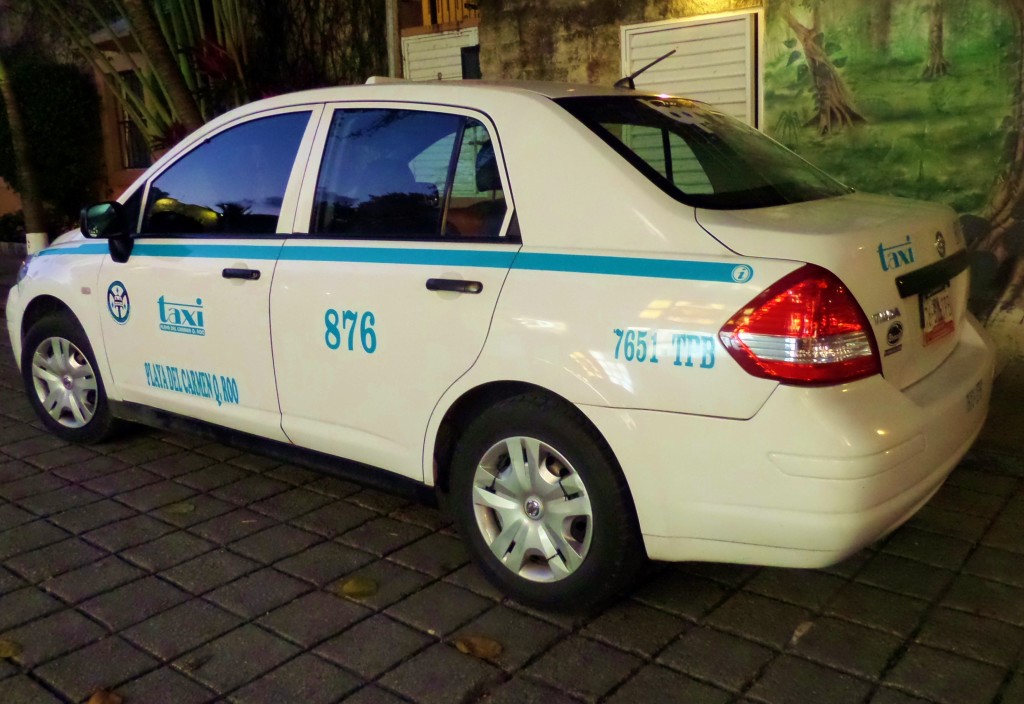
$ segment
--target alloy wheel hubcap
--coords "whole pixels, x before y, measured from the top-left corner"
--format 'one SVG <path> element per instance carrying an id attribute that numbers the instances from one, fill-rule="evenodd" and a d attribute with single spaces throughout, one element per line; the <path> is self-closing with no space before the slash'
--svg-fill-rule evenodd
<path id="1" fill-rule="evenodd" d="M 32 383 L 38 400 L 48 415 L 63 426 L 70 428 L 81 428 L 90 422 L 95 415 L 98 399 L 98 386 L 95 372 L 83 352 L 72 341 L 59 337 L 51 337 L 42 341 L 34 351 L 31 362 Z"/>
<path id="2" fill-rule="evenodd" d="M 478 529 L 493 555 L 508 569 L 519 576 L 534 582 L 552 582 L 566 578 L 581 566 L 590 548 L 593 532 L 593 519 L 590 499 L 581 477 L 572 466 L 555 448 L 535 438 L 516 436 L 497 442 L 481 457 L 474 475 L 472 500 Z"/>

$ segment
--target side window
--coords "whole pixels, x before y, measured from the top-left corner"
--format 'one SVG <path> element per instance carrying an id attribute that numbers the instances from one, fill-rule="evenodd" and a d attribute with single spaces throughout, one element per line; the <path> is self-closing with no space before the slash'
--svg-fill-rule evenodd
<path id="1" fill-rule="evenodd" d="M 658 173 L 668 179 L 683 192 L 689 194 L 713 194 L 714 189 L 704 169 L 689 144 L 679 135 L 659 127 L 629 124 L 602 123 L 602 126 L 618 139 Z"/>
<path id="2" fill-rule="evenodd" d="M 423 111 L 384 109 L 357 109 L 335 111 L 318 180 L 310 232 L 360 238 L 408 238 L 435 239 L 441 236 L 497 236 L 505 207 L 492 146 L 481 122 L 457 115 Z"/>
<path id="3" fill-rule="evenodd" d="M 309 120 L 309 112 L 292 112 L 253 120 L 217 134 L 179 159 L 151 183 L 141 233 L 146 234 L 268 234 L 276 232 L 279 214 L 296 154 Z"/>
<path id="4" fill-rule="evenodd" d="M 480 237 L 498 237 L 504 217 L 506 205 L 493 144 L 484 125 L 475 119 L 469 119 L 463 131 L 456 165 L 446 221 L 445 236 Z"/>

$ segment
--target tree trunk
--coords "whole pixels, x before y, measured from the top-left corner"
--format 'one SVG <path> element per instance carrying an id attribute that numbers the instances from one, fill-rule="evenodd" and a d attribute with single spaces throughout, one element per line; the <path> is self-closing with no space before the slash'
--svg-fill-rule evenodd
<path id="1" fill-rule="evenodd" d="M 874 15 L 871 29 L 874 48 L 877 54 L 881 57 L 887 57 L 889 53 L 890 47 L 892 12 L 893 0 L 880 0 L 877 5 L 877 9 Z"/>
<path id="2" fill-rule="evenodd" d="M 815 92 L 817 114 L 806 125 L 816 125 L 820 135 L 824 135 L 853 124 L 866 122 L 853 105 L 847 86 L 828 57 L 823 47 L 817 14 L 814 19 L 813 26 L 809 28 L 801 24 L 787 8 L 784 17 L 803 48 L 804 57 Z"/>
<path id="3" fill-rule="evenodd" d="M 125 14 L 140 42 L 145 46 L 146 52 L 152 63 L 152 68 L 167 91 L 171 109 L 186 129 L 190 132 L 199 128 L 204 122 L 194 97 L 186 85 L 179 66 L 173 55 L 169 46 L 156 21 L 146 0 L 122 0 Z"/>
<path id="4" fill-rule="evenodd" d="M 933 0 L 930 4 L 929 59 L 924 68 L 923 75 L 924 79 L 934 79 L 947 75 L 950 66 L 944 56 L 944 3 L 940 0 Z"/>
<path id="5" fill-rule="evenodd" d="M 48 243 L 44 211 L 31 161 L 24 125 L 7 69 L 2 57 L 0 57 L 0 91 L 5 105 L 12 141 L 16 167 L 20 183 L 19 193 L 22 203 L 28 253 L 32 254 L 46 247 Z"/>

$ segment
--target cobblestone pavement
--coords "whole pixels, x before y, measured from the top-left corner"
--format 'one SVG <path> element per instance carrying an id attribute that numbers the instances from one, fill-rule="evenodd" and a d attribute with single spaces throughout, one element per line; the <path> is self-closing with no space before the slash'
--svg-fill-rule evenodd
<path id="1" fill-rule="evenodd" d="M 446 519 L 436 511 L 296 467 L 180 435 L 142 429 L 116 442 L 90 447 L 69 445 L 42 431 L 24 400 L 7 339 L 0 340 L 0 640 L 20 644 L 22 652 L 0 661 L 0 703 L 84 702 L 98 687 L 116 691 L 127 703 L 268 702 L 516 702 L 725 702 L 907 704 L 924 701 L 952 704 L 1024 702 L 1024 464 L 1020 456 L 976 449 L 921 514 L 886 540 L 829 570 L 808 571 L 693 564 L 653 567 L 633 592 L 601 613 L 584 618 L 537 613 L 503 600 L 477 573 Z M 505 649 L 490 661 L 461 653 L 454 643 L 466 634 L 494 638 Z M 339 586 L 353 576 L 370 578 L 378 589 L 358 598 L 344 596 Z"/>

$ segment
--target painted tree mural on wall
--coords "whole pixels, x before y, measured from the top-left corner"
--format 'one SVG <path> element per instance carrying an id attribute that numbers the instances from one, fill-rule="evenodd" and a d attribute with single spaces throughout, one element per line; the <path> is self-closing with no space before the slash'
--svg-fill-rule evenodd
<path id="1" fill-rule="evenodd" d="M 854 0 L 787 0 L 768 4 L 765 80 L 766 131 L 856 189 L 945 202 L 959 211 L 972 257 L 972 309 L 987 322 L 1007 356 L 1024 357 L 1024 40 L 1024 0 L 883 0 L 867 3 Z M 823 115 L 830 95 L 838 96 L 839 111 Z M 822 93 L 822 77 L 836 82 Z M 812 67 L 817 61 L 822 67 L 816 81 Z"/>

